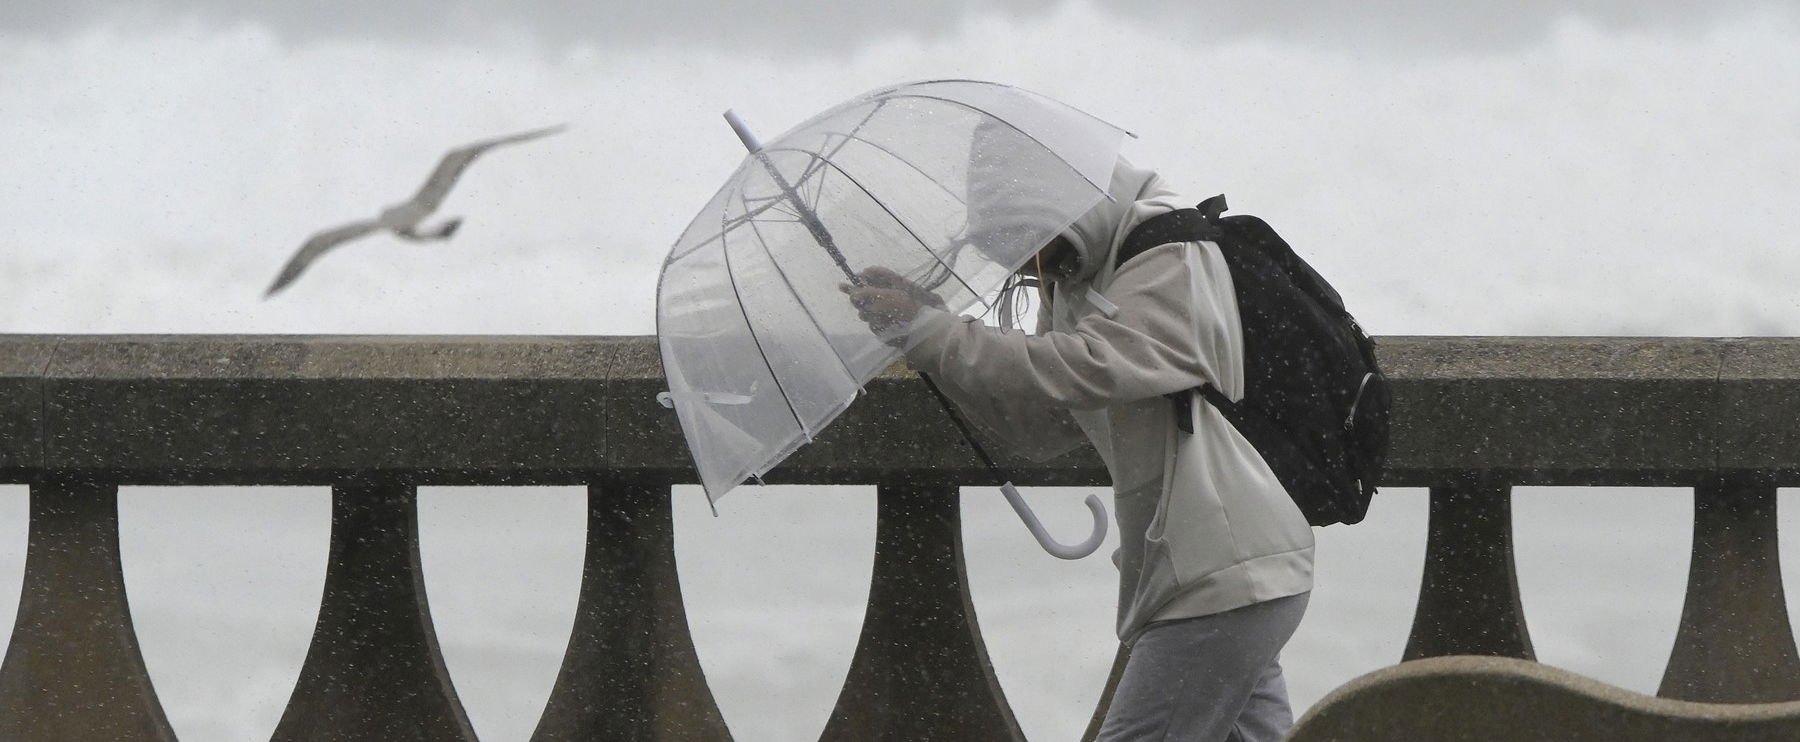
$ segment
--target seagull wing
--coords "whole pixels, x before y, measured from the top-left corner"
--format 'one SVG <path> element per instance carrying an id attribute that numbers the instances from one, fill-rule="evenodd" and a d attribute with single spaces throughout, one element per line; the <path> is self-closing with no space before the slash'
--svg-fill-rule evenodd
<path id="1" fill-rule="evenodd" d="M 290 259 L 265 294 L 265 298 L 274 294 L 293 282 L 309 265 L 321 255 L 339 245 L 370 233 L 380 228 L 379 221 L 363 221 L 348 224 L 313 234 Z"/>
<path id="2" fill-rule="evenodd" d="M 476 142 L 453 150 L 446 154 L 413 198 L 411 202 L 423 208 L 424 214 L 435 211 L 461 174 L 477 156 L 494 147 L 538 138 L 562 131 L 568 126 L 564 124 Z"/>

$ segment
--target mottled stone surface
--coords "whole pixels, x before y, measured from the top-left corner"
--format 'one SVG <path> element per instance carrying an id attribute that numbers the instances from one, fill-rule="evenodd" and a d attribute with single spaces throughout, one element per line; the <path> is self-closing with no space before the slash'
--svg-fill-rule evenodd
<path id="1" fill-rule="evenodd" d="M 1430 511 L 1425 560 L 1413 624 L 1402 658 L 1408 660 L 1447 655 L 1480 655 L 1536 659 L 1519 590 L 1514 557 L 1511 489 L 1502 485 L 1474 481 L 1430 488 Z"/>
<path id="2" fill-rule="evenodd" d="M 1723 343 L 1725 349 L 1719 384 L 1719 465 L 1722 469 L 1761 470 L 1788 483 L 1800 480 L 1800 338 L 1729 341 Z"/>
<path id="3" fill-rule="evenodd" d="M 921 486 L 888 485 L 878 488 L 876 544 L 869 599 L 855 655 L 821 742 L 861 742 L 865 740 L 942 740 L 946 742 L 1023 742 L 1024 738 L 996 677 L 975 617 L 961 539 L 960 501 L 953 485 Z"/>
<path id="4" fill-rule="evenodd" d="M 249 481 L 328 480 L 348 471 L 404 471 L 454 481 L 464 472 L 483 472 L 475 478 L 499 481 L 562 470 L 588 470 L 602 466 L 605 379 L 620 341 L 601 338 L 78 337 L 62 344 L 44 379 L 49 421 L 46 465 L 58 468 L 123 470 L 129 479 L 244 479 Z"/>
<path id="5" fill-rule="evenodd" d="M 42 377 L 60 339 L 56 336 L 0 335 L 0 471 L 38 468 L 43 465 L 43 419 Z"/>
<path id="6" fill-rule="evenodd" d="M 680 586 L 669 486 L 615 479 L 588 487 L 588 528 L 580 597 L 568 645 L 549 700 L 531 737 L 531 742 L 585 742 L 589 740 L 681 740 L 691 742 L 730 742 L 731 735 L 713 697 L 691 637 Z"/>
<path id="7" fill-rule="evenodd" d="M 612 358 L 605 398 L 606 419 L 602 457 L 615 471 L 637 475 L 647 472 L 689 483 L 697 481 L 676 414 L 656 401 L 656 395 L 666 390 L 658 348 L 653 338 L 630 338 L 611 349 Z"/>
<path id="8" fill-rule="evenodd" d="M 675 415 L 654 401 L 665 386 L 653 337 L 0 336 L 0 471 L 13 480 L 36 468 L 109 470 L 125 482 L 331 482 L 352 471 L 400 471 L 419 482 L 586 482 L 606 470 L 683 482 L 695 479 Z M 1381 339 L 1380 354 L 1395 386 L 1395 426 L 1388 485 L 1428 486 L 1477 470 L 1508 484 L 1694 485 L 1717 475 L 1792 480 L 1800 476 L 1800 341 L 1785 339 L 1402 337 Z M 980 484 L 992 479 L 917 377 L 898 367 L 868 383 L 864 394 L 814 442 L 766 474 L 769 482 L 848 483 L 941 480 Z M 1042 465 L 1008 458 L 990 446 L 1021 484 L 1104 484 L 1106 474 L 1088 449 Z"/>
<path id="9" fill-rule="evenodd" d="M 1515 742 L 1519 740 L 1686 742 L 1785 742 L 1800 738 L 1800 702 L 1765 704 L 1709 704 L 1662 699 L 1634 693 L 1551 667 L 1519 659 L 1463 656 L 1426 659 L 1374 671 L 1338 688 L 1309 709 L 1288 739 L 1292 742 L 1390 742 L 1394 740 L 1454 740 L 1458 742 Z"/>
<path id="10" fill-rule="evenodd" d="M 1683 700 L 1722 703 L 1758 703 L 1800 700 L 1800 659 L 1786 603 L 1780 556 L 1776 488 L 1753 482 L 1727 481 L 1695 488 L 1692 550 L 1681 620 L 1658 695 Z"/>
<path id="11" fill-rule="evenodd" d="M 272 742 L 379 739 L 389 742 L 474 742 L 477 737 L 456 693 L 433 626 L 420 558 L 416 487 L 390 482 L 370 482 L 333 487 L 331 545 L 323 592 L 312 641 L 285 710 L 271 738 Z"/>
<path id="12" fill-rule="evenodd" d="M 1411 338 L 1388 339 L 1381 345 L 1381 359 L 1393 378 L 1395 402 L 1391 484 L 1435 484 L 1460 471 L 1484 471 L 1497 480 L 1518 484 L 1690 484 L 1714 466 L 1717 451 L 1715 386 L 1724 347 L 1712 340 L 1664 338 Z"/>
<path id="13" fill-rule="evenodd" d="M 587 484 L 625 481 L 662 499 L 667 484 L 696 481 L 677 417 L 654 399 L 665 386 L 655 340 L 645 337 L 24 336 L 0 336 L 0 481 L 87 481 L 116 484 L 336 484 L 334 507 L 380 500 L 347 484 L 371 480 L 409 493 L 414 484 Z M 1406 337 L 1381 339 L 1380 353 L 1395 388 L 1394 439 L 1386 485 L 1434 488 L 1432 563 L 1465 580 L 1425 578 L 1416 637 L 1450 636 L 1409 655 L 1476 651 L 1531 656 L 1506 541 L 1506 493 L 1517 484 L 1696 486 L 1696 570 L 1671 675 L 1679 696 L 1712 700 L 1793 698 L 1795 656 L 1790 646 L 1771 664 L 1785 674 L 1770 693 L 1731 679 L 1770 663 L 1731 663 L 1732 655 L 1788 632 L 1775 566 L 1772 507 L 1727 508 L 1740 489 L 1772 503 L 1774 486 L 1800 483 L 1800 339 Z M 1531 663 L 1454 656 L 1407 663 L 1355 681 L 1316 706 L 1295 739 L 1460 739 L 1800 739 L 1800 704 L 1723 706 L 1642 697 Z M 771 483 L 882 484 L 890 491 L 937 492 L 993 480 L 923 382 L 901 366 L 873 379 L 840 419 L 764 478 Z M 1018 736 L 991 676 L 928 677 L 922 684 L 890 672 L 916 659 L 897 628 L 868 635 L 834 728 L 852 739 L 886 723 L 866 713 L 888 695 L 934 699 L 944 687 L 992 698 L 994 729 L 965 723 L 954 704 L 944 704 L 944 729 L 978 729 L 981 740 Z M 1018 484 L 1104 484 L 1107 478 L 1092 450 L 1039 464 L 1001 458 Z M 929 614 L 946 627 L 935 647 L 955 650 L 933 667 L 987 671 L 974 621 Z M 870 602 L 889 606 L 871 616 L 902 616 L 918 589 L 876 600 L 908 579 L 877 578 Z M 446 682 L 445 730 L 471 737 Z M 906 515 L 907 528 L 938 522 L 954 546 L 954 517 Z M 1444 602 L 1485 607 L 1471 618 L 1425 608 Z M 658 699 L 649 675 L 608 675 Z M 892 563 L 913 570 L 930 560 L 899 551 Z M 417 564 L 403 548 L 370 564 Z M 1498 629 L 1510 643 L 1462 641 Z M 933 611 L 966 603 L 953 596 L 922 605 Z M 317 708 L 350 707 L 308 690 Z M 421 596 L 417 607 L 389 613 L 428 617 Z M 312 679 L 345 675 L 309 664 Z M 610 501 L 604 488 L 590 498 L 595 508 Z M 325 719 L 326 712 L 303 711 L 295 719 Z M 919 583 L 959 586 L 961 577 Z"/>
<path id="14" fill-rule="evenodd" d="M 177 738 L 157 697 L 133 627 L 122 567 L 118 524 L 117 487 L 96 481 L 40 481 L 31 486 L 29 536 L 17 617 L 0 670 L 0 740 L 28 742 L 54 740 L 174 742 Z"/>

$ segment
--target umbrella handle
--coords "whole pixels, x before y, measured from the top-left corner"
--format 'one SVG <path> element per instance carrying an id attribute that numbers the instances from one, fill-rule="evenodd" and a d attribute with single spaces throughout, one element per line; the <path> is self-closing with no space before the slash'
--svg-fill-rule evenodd
<path id="1" fill-rule="evenodd" d="M 1045 551 L 1053 556 L 1067 560 L 1079 559 L 1088 556 L 1098 549 L 1107 534 L 1107 513 L 1098 496 L 1091 494 L 1086 497 L 1085 502 L 1094 518 L 1094 527 L 1086 540 L 1076 545 L 1066 545 L 1057 541 L 1049 534 L 1013 484 L 1009 481 L 1000 486 L 1001 491 L 1020 518 Z"/>

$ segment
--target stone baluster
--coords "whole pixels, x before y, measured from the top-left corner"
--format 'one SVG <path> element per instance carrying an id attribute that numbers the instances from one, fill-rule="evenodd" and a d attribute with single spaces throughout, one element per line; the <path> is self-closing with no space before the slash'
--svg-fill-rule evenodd
<path id="1" fill-rule="evenodd" d="M 1535 659 L 1520 598 L 1513 553 L 1510 485 L 1487 482 L 1471 475 L 1457 482 L 1431 488 L 1427 547 L 1415 618 L 1402 660 L 1448 655 L 1486 655 Z"/>
<path id="2" fill-rule="evenodd" d="M 844 685 L 821 740 L 937 740 L 987 742 L 1024 739 L 998 684 L 980 634 L 969 592 L 961 541 L 960 498 L 955 485 L 879 485 L 878 490 L 876 544 L 868 604 L 858 646 Z"/>
<path id="3" fill-rule="evenodd" d="M 1746 481 L 1726 481 L 1696 488 L 1692 553 L 1687 590 L 1678 633 L 1658 695 L 1682 700 L 1729 703 L 1756 703 L 1800 700 L 1800 663 L 1785 602 L 1777 545 L 1777 489 L 1772 485 Z"/>
<path id="4" fill-rule="evenodd" d="M 728 740 L 732 739 L 706 682 L 689 631 L 676 566 L 669 484 L 626 478 L 590 485 L 586 556 L 576 619 L 559 676 L 532 739 L 536 742 L 604 740 Z"/>
<path id="5" fill-rule="evenodd" d="M 157 698 L 143 660 L 131 620 L 120 562 L 116 484 L 49 476 L 30 486 L 30 521 L 23 589 L 16 621 L 0 675 L 0 739 L 21 742 L 141 740 L 174 742 L 175 735 Z"/>
<path id="6" fill-rule="evenodd" d="M 332 488 L 331 545 L 323 595 L 311 646 L 288 705 L 272 738 L 277 741 L 364 740 L 387 742 L 470 742 L 477 739 L 452 686 L 432 625 L 424 585 L 418 546 L 417 488 L 401 481 L 345 483 Z"/>

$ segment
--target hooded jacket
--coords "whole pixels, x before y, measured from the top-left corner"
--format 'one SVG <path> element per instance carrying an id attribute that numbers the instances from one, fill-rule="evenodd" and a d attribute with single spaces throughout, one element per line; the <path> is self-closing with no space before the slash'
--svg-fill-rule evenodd
<path id="1" fill-rule="evenodd" d="M 1087 440 L 1099 451 L 1113 481 L 1120 546 L 1113 556 L 1120 573 L 1117 632 L 1128 644 L 1151 622 L 1204 616 L 1308 591 L 1312 588 L 1313 534 L 1304 517 L 1251 444 L 1212 405 L 1196 400 L 1192 435 L 1179 431 L 1166 395 L 1211 383 L 1234 401 L 1244 395 L 1243 338 L 1231 276 L 1217 245 L 1210 242 L 1167 243 L 1148 250 L 1115 269 L 1113 256 L 1134 227 L 1149 218 L 1186 205 L 1156 174 L 1120 160 L 1108 190 L 1112 197 L 1092 208 L 1062 232 L 1080 256 L 1074 269 L 1052 278 L 1035 335 L 985 326 L 979 319 L 924 307 L 910 326 L 908 363 L 933 378 L 982 430 L 1037 461 L 1055 456 Z"/>

